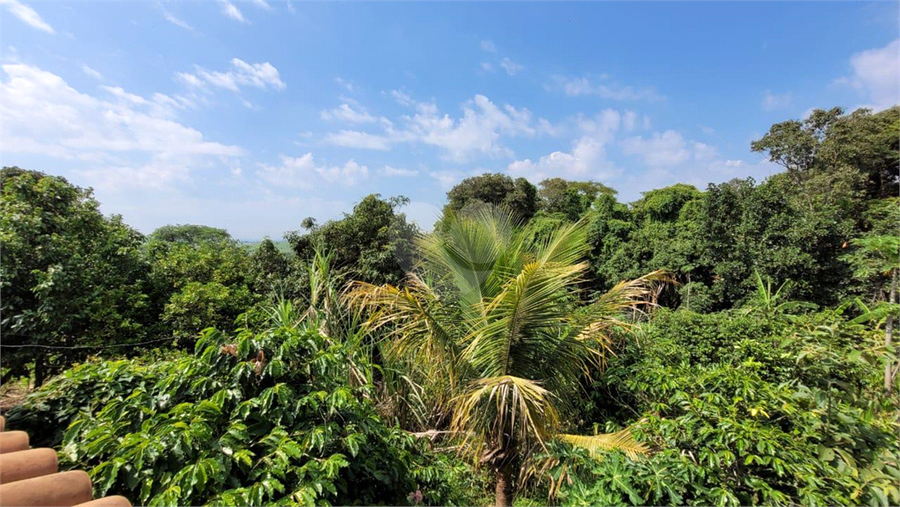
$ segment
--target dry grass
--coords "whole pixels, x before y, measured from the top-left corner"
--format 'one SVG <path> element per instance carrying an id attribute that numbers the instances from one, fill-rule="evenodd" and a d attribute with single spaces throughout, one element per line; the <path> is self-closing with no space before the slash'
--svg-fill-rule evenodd
<path id="1" fill-rule="evenodd" d="M 5 412 L 21 404 L 24 399 L 32 390 L 29 379 L 23 378 L 15 381 L 10 381 L 0 385 L 0 411 Z"/>

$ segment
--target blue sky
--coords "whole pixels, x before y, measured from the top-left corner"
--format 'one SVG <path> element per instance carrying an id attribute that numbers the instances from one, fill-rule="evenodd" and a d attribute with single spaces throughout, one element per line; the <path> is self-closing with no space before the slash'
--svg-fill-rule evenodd
<path id="1" fill-rule="evenodd" d="M 271 1 L 66 2 L 0 0 L 0 115 L 2 163 L 63 175 L 75 184 L 93 187 L 106 213 L 118 213 L 144 233 L 167 223 L 199 223 L 226 228 L 238 239 L 279 238 L 308 215 L 321 220 L 337 217 L 370 192 L 410 197 L 406 213 L 428 230 L 444 204 L 446 191 L 463 178 L 489 171 L 525 177 L 536 183 L 546 177 L 601 181 L 619 190 L 621 201 L 634 201 L 644 191 L 682 181 L 699 186 L 749 175 L 759 179 L 780 170 L 749 150 L 749 144 L 775 122 L 802 117 L 813 108 L 868 106 L 879 110 L 899 102 L 900 46 L 897 3 L 728 3 L 722 2 L 624 3 L 292 3 Z"/>

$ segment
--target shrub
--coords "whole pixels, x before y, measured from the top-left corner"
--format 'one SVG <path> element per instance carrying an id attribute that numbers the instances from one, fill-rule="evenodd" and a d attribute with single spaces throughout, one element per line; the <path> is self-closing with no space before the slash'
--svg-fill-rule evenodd
<path id="1" fill-rule="evenodd" d="M 136 503 L 148 505 L 376 504 L 383 503 L 398 505 L 417 500 L 414 493 L 419 489 L 424 503 L 468 503 L 472 489 L 464 486 L 471 474 L 462 471 L 463 464 L 423 450 L 425 445 L 406 432 L 383 425 L 368 398 L 368 388 L 348 385 L 347 349 L 315 332 L 285 327 L 255 333 L 242 329 L 233 338 L 211 328 L 202 333 L 193 355 L 178 355 L 162 361 L 95 361 L 73 369 L 35 394 L 10 422 L 40 421 L 46 428 L 72 418 L 61 444 L 64 462 L 90 471 L 97 495 L 123 494 Z M 73 400 L 70 408 L 61 407 L 61 400 Z M 49 407 L 60 410 L 49 416 Z"/>
<path id="2" fill-rule="evenodd" d="M 895 505 L 900 501 L 895 400 L 884 400 L 879 393 L 878 363 L 870 364 L 869 345 L 878 341 L 875 331 L 851 325 L 835 312 L 767 319 L 733 313 L 703 315 L 684 311 L 662 311 L 645 329 L 645 337 L 629 345 L 610 361 L 609 369 L 595 388 L 595 400 L 606 395 L 607 403 L 599 402 L 593 420 L 608 419 L 607 432 L 640 416 L 631 426 L 637 437 L 651 444 L 658 451 L 646 460 L 630 461 L 624 455 L 607 454 L 596 460 L 579 451 L 558 444 L 548 457 L 559 503 L 601 505 L 683 504 L 688 505 Z M 626 403 L 634 409 L 627 416 L 621 404 Z"/>

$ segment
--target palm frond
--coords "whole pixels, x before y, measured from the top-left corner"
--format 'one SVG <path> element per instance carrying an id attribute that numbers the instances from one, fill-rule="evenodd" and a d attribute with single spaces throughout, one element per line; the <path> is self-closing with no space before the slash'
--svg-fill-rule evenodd
<path id="1" fill-rule="evenodd" d="M 621 450 L 632 459 L 637 459 L 641 456 L 645 456 L 650 454 L 650 449 L 645 445 L 637 441 L 629 428 L 617 432 L 588 436 L 568 434 L 561 434 L 557 435 L 558 438 L 575 446 L 583 448 L 588 450 L 591 456 L 596 457 L 600 452 L 604 451 Z"/>
<path id="2" fill-rule="evenodd" d="M 545 442 L 553 433 L 559 422 L 558 414 L 554 404 L 554 395 L 532 380 L 507 375 L 498 377 L 483 378 L 472 383 L 469 390 L 454 399 L 454 415 L 450 429 L 465 435 L 464 446 L 492 450 L 525 447 L 535 443 L 543 447 Z"/>
<path id="3" fill-rule="evenodd" d="M 348 302 L 353 306 L 371 311 L 367 326 L 371 331 L 378 329 L 385 329 L 385 338 L 390 340 L 388 350 L 395 357 L 414 356 L 430 362 L 452 366 L 458 353 L 456 341 L 450 330 L 454 327 L 445 325 L 446 314 L 442 310 L 442 305 L 431 289 L 418 277 L 410 275 L 407 287 L 399 288 L 389 284 L 379 286 L 362 282 L 353 283 L 347 295 Z"/>
<path id="4" fill-rule="evenodd" d="M 677 283 L 671 272 L 664 270 L 657 270 L 638 278 L 620 282 L 601 296 L 589 306 L 590 313 L 594 315 L 615 315 L 627 310 L 642 312 L 645 307 L 654 306 L 660 291 L 665 285 Z"/>
<path id="5" fill-rule="evenodd" d="M 613 353 L 613 334 L 614 330 L 625 331 L 633 331 L 634 324 L 619 317 L 625 311 L 644 313 L 646 308 L 654 306 L 656 299 L 664 284 L 675 283 L 673 275 L 669 271 L 658 270 L 633 280 L 622 281 L 601 296 L 587 308 L 594 320 L 583 326 L 575 335 L 575 341 L 585 347 L 586 357 L 583 365 L 585 373 L 590 375 L 590 366 L 605 367 L 608 356 Z"/>

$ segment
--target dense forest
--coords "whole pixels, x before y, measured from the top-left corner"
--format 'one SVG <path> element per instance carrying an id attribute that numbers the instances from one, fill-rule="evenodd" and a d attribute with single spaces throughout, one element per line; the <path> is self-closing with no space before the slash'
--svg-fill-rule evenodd
<path id="1" fill-rule="evenodd" d="M 900 107 L 881 111 L 814 110 L 807 118 L 776 124 L 750 147 L 785 169 L 763 181 L 737 179 L 699 189 L 684 183 L 649 191 L 634 203 L 619 202 L 616 190 L 595 181 L 544 180 L 537 185 L 499 173 L 466 178 L 449 191 L 441 219 L 426 233 L 402 214 L 407 198 L 368 195 L 341 218 L 320 224 L 308 217 L 284 235 L 292 251 L 284 253 L 268 238 L 251 250 L 224 230 L 200 225 L 166 225 L 145 236 L 116 217 L 103 215 L 92 191 L 33 168 L 3 167 L 0 277 L 3 387 L 28 384 L 30 393 L 5 412 L 11 428 L 27 428 L 35 444 L 57 448 L 62 466 L 89 470 L 98 494 L 121 494 L 140 505 L 881 505 L 900 505 L 898 353 L 894 334 L 900 266 Z"/>

